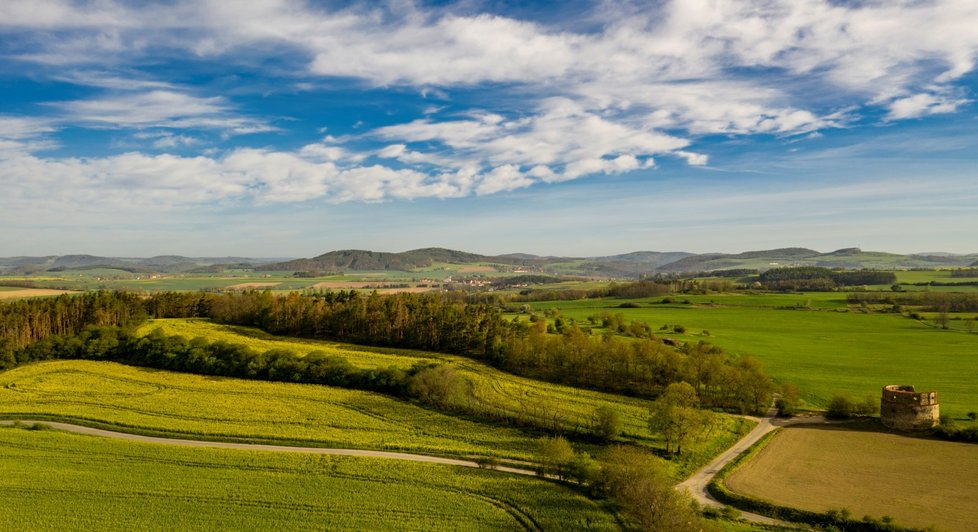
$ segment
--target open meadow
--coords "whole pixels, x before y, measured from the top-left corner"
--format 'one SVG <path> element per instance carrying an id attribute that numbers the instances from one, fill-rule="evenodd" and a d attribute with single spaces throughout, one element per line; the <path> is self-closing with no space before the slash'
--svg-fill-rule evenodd
<path id="1" fill-rule="evenodd" d="M 1 428 L 0 441 L 0 530 L 324 530 L 469 530 L 621 529 L 613 513 L 565 486 L 540 479 L 469 468 L 378 459 L 235 450 L 170 447 L 166 445 L 121 441 L 52 431 Z"/>
<path id="2" fill-rule="evenodd" d="M 935 526 L 938 530 L 971 531 L 978 520 L 978 507 L 973 503 L 978 492 L 978 446 L 909 436 L 879 431 L 864 426 L 862 430 L 853 430 L 845 426 L 796 426 L 783 429 L 751 459 L 724 480 L 726 487 L 735 492 L 781 505 L 819 512 L 846 508 L 856 520 L 866 515 L 876 518 L 891 516 L 898 525 L 918 527 Z"/>
<path id="3" fill-rule="evenodd" d="M 670 296 L 672 303 L 662 304 L 663 298 L 627 300 L 606 298 L 570 301 L 530 303 L 533 309 L 558 308 L 562 314 L 586 325 L 588 316 L 601 312 L 622 313 L 627 319 L 647 322 L 657 334 L 684 342 L 704 341 L 718 345 L 731 353 L 755 356 L 777 382 L 792 382 L 801 389 L 804 399 L 816 406 L 825 406 L 834 394 L 848 394 L 858 399 L 868 396 L 876 397 L 884 384 L 914 384 L 919 389 L 936 390 L 944 412 L 959 417 L 970 411 L 978 410 L 978 391 L 973 384 L 978 378 L 978 335 L 962 330 L 945 330 L 895 314 L 865 313 L 846 307 L 843 294 L 830 292 L 795 295 L 746 295 Z M 618 308 L 625 302 L 634 303 L 639 308 Z M 676 325 L 684 326 L 685 334 L 672 332 Z"/>
<path id="4" fill-rule="evenodd" d="M 302 355 L 317 350 L 344 357 L 355 366 L 365 368 L 396 366 L 405 368 L 419 362 L 437 362 L 450 365 L 472 383 L 472 398 L 480 408 L 516 419 L 531 418 L 543 423 L 555 424 L 560 430 L 588 426 L 597 407 L 608 407 L 619 413 L 623 422 L 622 437 L 647 447 L 664 447 L 661 436 L 648 430 L 649 400 L 554 384 L 516 376 L 464 357 L 417 351 L 354 346 L 347 344 L 273 336 L 256 329 L 223 325 L 200 319 L 167 319 L 149 321 L 138 330 L 144 334 L 158 327 L 169 335 L 180 335 L 188 338 L 201 337 L 209 340 L 244 344 L 256 350 L 288 349 Z M 731 416 L 722 416 L 720 425 L 709 439 L 678 463 L 677 476 L 685 476 L 710 456 L 729 445 L 749 428 L 750 422 Z"/>

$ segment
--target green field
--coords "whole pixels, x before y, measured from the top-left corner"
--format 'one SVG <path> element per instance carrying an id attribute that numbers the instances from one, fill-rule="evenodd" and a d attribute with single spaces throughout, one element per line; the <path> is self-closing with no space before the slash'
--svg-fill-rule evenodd
<path id="1" fill-rule="evenodd" d="M 620 529 L 614 516 L 596 503 L 563 486 L 543 480 L 469 468 L 376 459 L 180 447 L 113 440 L 58 432 L 5 428 L 0 430 L 0 530 L 377 530 L 384 529 L 419 530 Z"/>
<path id="2" fill-rule="evenodd" d="M 861 398 L 867 395 L 877 397 L 883 384 L 915 384 L 919 389 L 938 390 L 942 411 L 959 417 L 978 408 L 978 389 L 973 385 L 978 378 L 978 334 L 969 334 L 963 330 L 942 330 L 899 315 L 865 313 L 847 309 L 840 293 L 814 293 L 799 295 L 746 295 L 670 296 L 673 301 L 690 300 L 690 304 L 660 304 L 661 298 L 634 300 L 641 308 L 615 308 L 626 300 L 607 299 L 533 303 L 535 309 L 557 307 L 566 316 L 586 323 L 587 316 L 604 311 L 624 314 L 627 319 L 645 321 L 656 331 L 664 325 L 686 327 L 685 335 L 662 331 L 661 335 L 687 342 L 708 341 L 735 353 L 752 355 L 761 360 L 770 375 L 780 382 L 792 382 L 801 388 L 804 398 L 815 405 L 824 406 L 835 393 L 846 393 Z"/>
<path id="3" fill-rule="evenodd" d="M 161 328 L 166 334 L 178 334 L 187 338 L 202 337 L 212 341 L 243 343 L 259 351 L 277 348 L 289 349 L 302 354 L 317 350 L 345 357 L 355 366 L 367 368 L 394 366 L 408 367 L 420 361 L 436 360 L 454 367 L 473 384 L 473 395 L 479 406 L 489 411 L 522 418 L 530 418 L 545 424 L 556 423 L 559 428 L 587 427 L 596 408 L 606 406 L 620 413 L 624 423 L 623 437 L 646 447 L 663 446 L 660 436 L 649 431 L 647 422 L 650 402 L 646 400 L 553 384 L 515 376 L 465 357 L 415 351 L 360 347 L 329 342 L 296 339 L 271 336 L 256 329 L 215 324 L 205 320 L 170 319 L 166 320 L 152 320 L 139 329 L 144 334 L 155 328 Z M 684 476 L 709 456 L 730 445 L 738 435 L 749 428 L 737 417 L 724 417 L 721 429 L 716 431 L 712 439 L 683 461 L 677 474 Z"/>
<path id="4" fill-rule="evenodd" d="M 398 450 L 447 455 L 482 455 L 521 459 L 533 458 L 535 439 L 517 430 L 473 422 L 432 411 L 378 394 L 322 386 L 266 382 L 202 376 L 131 367 L 109 362 L 77 361 L 52 361 L 23 366 L 0 374 L 0 418 L 17 419 L 43 414 L 60 418 L 92 421 L 126 430 L 146 431 L 192 438 L 280 441 L 319 446 Z"/>

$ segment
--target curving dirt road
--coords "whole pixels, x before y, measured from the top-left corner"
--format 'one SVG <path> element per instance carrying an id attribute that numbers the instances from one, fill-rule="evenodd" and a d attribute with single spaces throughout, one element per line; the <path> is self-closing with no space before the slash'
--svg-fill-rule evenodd
<path id="1" fill-rule="evenodd" d="M 398 452 L 337 448 L 303 447 L 279 445 L 236 443 L 148 436 L 100 429 L 62 422 L 27 420 L 0 420 L 0 424 L 9 426 L 18 423 L 30 426 L 41 424 L 67 432 L 124 440 L 190 447 L 306 453 L 328 455 L 380 458 L 461 466 L 475 468 L 483 468 L 476 461 Z M 789 420 L 775 419 L 776 409 L 772 406 L 763 418 L 755 418 L 759 424 L 740 440 L 685 481 L 675 487 L 679 490 L 685 490 L 704 507 L 722 508 L 724 504 L 713 498 L 707 491 L 707 485 L 722 468 L 766 434 L 782 426 L 800 423 L 812 423 L 825 422 L 820 418 L 796 418 Z M 796 528 L 794 524 L 747 512 L 739 512 L 742 518 L 752 522 Z M 499 465 L 493 465 L 493 470 L 519 475 L 538 476 L 535 470 Z"/>
<path id="2" fill-rule="evenodd" d="M 806 423 L 825 423 L 823 416 L 801 417 L 786 419 L 776 418 L 777 411 L 776 407 L 772 405 L 762 418 L 750 418 L 758 421 L 758 425 L 750 432 L 728 449 L 676 487 L 680 491 L 685 490 L 701 505 L 705 507 L 721 508 L 726 506 L 714 498 L 708 491 L 707 486 L 719 472 L 724 467 L 742 453 L 755 444 L 765 435 L 783 426 Z M 741 517 L 752 522 L 775 525 L 793 528 L 804 528 L 799 525 L 748 512 L 740 511 Z"/>
<path id="3" fill-rule="evenodd" d="M 308 453 L 314 454 L 381 458 L 452 465 L 475 468 L 483 467 L 474 461 L 407 453 L 354 449 L 307 447 L 261 444 L 251 444 L 182 439 L 147 436 L 99 429 L 61 422 L 26 420 L 17 421 L 9 420 L 1 420 L 0 425 L 13 425 L 18 422 L 30 426 L 41 424 L 63 431 L 81 434 L 133 441 L 190 447 L 203 447 L 229 449 Z M 499 465 L 495 465 L 491 469 L 508 473 L 532 476 L 537 476 L 536 471 Z"/>

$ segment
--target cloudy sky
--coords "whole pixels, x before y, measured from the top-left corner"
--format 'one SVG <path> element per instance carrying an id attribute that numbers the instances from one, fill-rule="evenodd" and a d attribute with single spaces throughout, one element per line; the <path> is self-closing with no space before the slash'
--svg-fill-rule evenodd
<path id="1" fill-rule="evenodd" d="M 342 247 L 394 251 L 437 245 L 481 253 L 521 252 L 583 256 L 643 250 L 736 251 L 803 245 L 824 251 L 850 246 L 897 252 L 978 252 L 978 2 L 971 0 L 728 0 L 511 2 L 504 0 L 444 2 L 381 2 L 275 0 L 130 2 L 119 0 L 5 0 L 0 3 L 0 256 L 81 253 L 124 256 L 183 255 L 310 256 Z"/>

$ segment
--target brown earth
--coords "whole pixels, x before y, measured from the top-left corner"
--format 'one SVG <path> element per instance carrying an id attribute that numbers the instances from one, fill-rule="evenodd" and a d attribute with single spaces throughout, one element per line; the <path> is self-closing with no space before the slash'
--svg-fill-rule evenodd
<path id="1" fill-rule="evenodd" d="M 820 512 L 847 508 L 856 520 L 866 515 L 878 518 L 891 515 L 899 525 L 917 527 L 935 526 L 939 530 L 973 531 L 978 518 L 978 505 L 972 504 L 978 491 L 978 445 L 914 437 L 877 430 L 848 430 L 843 427 L 817 426 L 785 427 L 751 460 L 725 479 L 726 486 L 733 491 L 782 505 Z"/>
<path id="2" fill-rule="evenodd" d="M 369 289 L 382 286 L 389 284 L 402 284 L 395 281 L 386 282 L 382 281 L 324 281 L 313 285 L 312 288 L 317 289 L 333 289 L 340 290 L 363 289 Z M 376 288 L 378 292 L 391 293 L 419 293 L 434 290 L 433 288 L 415 286 L 404 288 Z"/>
<path id="3" fill-rule="evenodd" d="M 0 299 L 13 299 L 37 297 L 55 296 L 68 293 L 75 293 L 71 291 L 50 289 L 37 289 L 29 288 L 27 289 L 9 290 L 0 291 Z"/>
<path id="4" fill-rule="evenodd" d="M 495 272 L 496 270 L 493 266 L 477 265 L 472 265 L 470 266 L 463 266 L 459 267 L 456 271 L 460 273 L 480 273 Z"/>
<path id="5" fill-rule="evenodd" d="M 268 288 L 276 286 L 282 283 L 277 282 L 250 282 L 248 283 L 243 283 L 227 286 L 226 289 L 233 290 L 245 290 L 263 288 Z"/>

